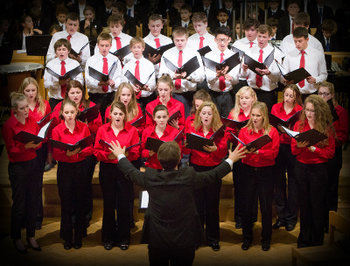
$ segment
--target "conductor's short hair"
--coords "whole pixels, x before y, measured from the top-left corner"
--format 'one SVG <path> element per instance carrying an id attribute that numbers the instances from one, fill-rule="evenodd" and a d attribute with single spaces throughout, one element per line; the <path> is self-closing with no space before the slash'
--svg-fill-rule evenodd
<path id="1" fill-rule="evenodd" d="M 173 170 L 177 166 L 180 161 L 181 157 L 181 151 L 179 146 L 175 141 L 171 141 L 169 142 L 164 142 L 159 148 L 157 155 L 159 161 L 164 170 Z"/>

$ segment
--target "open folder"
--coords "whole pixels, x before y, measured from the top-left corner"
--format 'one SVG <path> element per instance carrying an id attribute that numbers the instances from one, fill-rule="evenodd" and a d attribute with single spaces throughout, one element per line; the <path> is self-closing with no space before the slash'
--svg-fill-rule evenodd
<path id="1" fill-rule="evenodd" d="M 78 57 L 80 53 L 81 54 L 84 48 L 88 46 L 90 42 L 88 42 L 85 44 L 77 51 L 72 48 L 70 51 L 70 55 L 71 54 L 77 57 L 77 55 Z"/>
<path id="2" fill-rule="evenodd" d="M 269 67 L 272 63 L 274 59 L 274 48 L 271 53 L 270 53 L 268 57 L 266 57 L 263 63 L 261 63 L 255 60 L 246 54 L 243 55 L 244 59 L 244 64 L 246 64 L 250 70 L 257 74 L 257 75 L 261 76 L 261 74 L 255 70 L 257 69 L 255 68 L 261 69 L 265 69 Z"/>
<path id="3" fill-rule="evenodd" d="M 275 60 L 281 74 L 287 81 L 293 81 L 294 84 L 296 84 L 310 76 L 311 76 L 311 74 L 303 68 L 299 68 L 288 73 L 284 73 L 286 72 L 281 70 L 280 63 L 276 60 Z"/>
<path id="4" fill-rule="evenodd" d="M 273 126 L 280 131 L 280 129 L 279 125 L 281 125 L 288 128 L 292 128 L 294 125 L 299 119 L 299 118 L 301 111 L 298 111 L 287 120 L 285 120 L 281 119 L 274 115 L 270 113 L 269 114 L 269 123 Z"/>
<path id="5" fill-rule="evenodd" d="M 281 126 L 287 135 L 288 135 L 293 138 L 298 142 L 302 142 L 307 141 L 308 143 L 308 147 L 316 144 L 319 142 L 324 140 L 328 138 L 328 136 L 320 132 L 315 129 L 307 130 L 309 131 L 301 132 L 293 131 L 283 126 Z"/>
<path id="6" fill-rule="evenodd" d="M 194 133 L 187 133 L 186 136 L 187 148 L 192 149 L 199 150 L 197 151 L 208 152 L 202 147 L 207 146 L 213 146 L 215 142 L 219 140 L 224 136 L 225 132 L 225 126 L 223 125 L 216 131 L 213 134 L 210 138 L 206 138 Z"/>
<path id="7" fill-rule="evenodd" d="M 238 52 L 236 53 L 230 57 L 226 59 L 221 63 L 218 63 L 205 57 L 202 58 L 205 67 L 215 72 L 218 70 L 222 70 L 223 69 L 227 66 L 229 67 L 227 71 L 227 73 L 229 72 L 236 66 L 241 63 Z"/>
<path id="8" fill-rule="evenodd" d="M 128 69 L 124 75 L 128 80 L 129 82 L 135 86 L 144 87 L 148 82 L 154 73 L 153 71 L 151 74 L 147 79 L 145 83 L 143 83 L 139 80 L 138 80 Z"/>
<path id="9" fill-rule="evenodd" d="M 204 46 L 206 47 L 203 47 L 197 50 L 197 51 L 200 55 L 201 57 L 205 56 L 205 54 L 213 50 L 208 46 Z"/>
<path id="10" fill-rule="evenodd" d="M 26 52 L 28 56 L 46 56 L 50 43 L 52 36 L 50 35 L 34 35 L 30 36 L 26 36 L 25 38 L 26 48 Z"/>
<path id="11" fill-rule="evenodd" d="M 150 137 L 148 137 L 146 141 L 145 147 L 146 149 L 151 150 L 155 152 L 158 152 L 159 148 L 164 142 L 162 140 Z M 182 139 L 183 135 L 183 129 L 175 136 L 174 140 L 175 142 L 179 142 Z"/>
<path id="12" fill-rule="evenodd" d="M 51 69 L 47 67 L 46 66 L 46 71 L 52 75 L 53 76 L 60 80 L 65 80 L 69 78 L 72 80 L 83 71 L 82 67 L 80 65 L 75 68 L 67 72 L 63 75 L 61 75 L 55 72 Z"/>
<path id="13" fill-rule="evenodd" d="M 224 126 L 225 125 L 227 127 L 233 128 L 240 129 L 246 125 L 247 125 L 247 124 L 249 120 L 250 119 L 243 121 L 238 121 L 231 119 L 223 117 L 221 117 L 221 120 Z"/>
<path id="14" fill-rule="evenodd" d="M 164 52 L 171 48 L 175 46 L 174 43 L 172 43 L 165 45 L 161 46 L 158 48 L 154 48 L 149 45 L 146 42 L 145 47 L 145 49 L 143 53 L 143 54 L 146 59 L 150 55 L 151 57 L 155 55 L 163 55 Z M 155 63 L 159 63 L 160 62 L 160 58 L 158 62 Z"/>
<path id="15" fill-rule="evenodd" d="M 112 65 L 108 72 L 110 74 L 106 74 L 102 73 L 95 69 L 89 66 L 89 75 L 95 79 L 95 80 L 102 81 L 106 82 L 107 81 L 112 78 L 116 70 L 117 66 L 117 62 L 115 61 Z"/>
<path id="16" fill-rule="evenodd" d="M 94 136 L 93 135 L 89 135 L 89 136 L 82 139 L 74 144 L 70 144 L 61 142 L 56 140 L 50 139 L 50 141 L 52 145 L 52 147 L 62 150 L 67 151 L 67 150 L 72 151 L 78 148 L 80 148 L 80 150 L 82 150 L 87 147 L 93 144 L 94 140 Z"/>
<path id="17" fill-rule="evenodd" d="M 125 56 L 126 56 L 131 52 L 130 49 L 129 45 L 128 45 L 124 46 L 125 47 L 119 49 L 112 53 L 111 51 L 110 53 L 119 58 L 120 61 L 122 62 Z"/>
<path id="18" fill-rule="evenodd" d="M 93 106 L 85 109 L 82 111 L 80 113 L 77 117 L 77 119 L 83 122 L 88 121 L 86 122 L 90 122 L 94 120 L 98 117 L 100 109 L 100 105 L 98 104 L 97 104 Z"/>
<path id="19" fill-rule="evenodd" d="M 53 112 L 52 110 L 51 112 L 44 116 L 41 120 L 37 121 L 37 123 L 41 129 L 44 125 L 45 125 L 50 121 L 51 115 Z"/>
<path id="20" fill-rule="evenodd" d="M 186 74 L 185 78 L 192 74 L 195 70 L 196 71 L 200 66 L 196 55 L 189 60 L 181 67 L 180 68 L 176 66 L 165 57 L 163 57 L 166 65 L 170 70 L 178 74 L 180 74 L 186 72 Z"/>
<path id="21" fill-rule="evenodd" d="M 138 118 L 138 119 L 131 123 L 131 125 L 137 128 L 139 127 L 146 122 L 146 116 L 144 115 Z"/>
<path id="22" fill-rule="evenodd" d="M 247 144 L 246 144 L 241 140 L 234 134 L 231 132 L 229 133 L 239 142 L 244 146 L 245 146 L 248 151 L 254 151 L 258 150 L 264 146 L 268 143 L 272 141 L 272 140 L 268 135 L 264 135 L 251 142 Z"/>
<path id="23" fill-rule="evenodd" d="M 37 135 L 24 131 L 20 131 L 19 133 L 14 136 L 14 140 L 16 140 L 22 143 L 26 144 L 33 141 L 36 145 L 37 144 L 43 141 L 46 137 L 49 129 L 52 122 L 52 119 L 42 127 L 41 128 L 38 133 Z"/>

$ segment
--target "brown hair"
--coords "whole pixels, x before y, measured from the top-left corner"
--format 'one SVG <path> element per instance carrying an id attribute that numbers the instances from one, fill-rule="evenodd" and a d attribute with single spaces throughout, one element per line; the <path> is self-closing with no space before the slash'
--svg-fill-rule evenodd
<path id="1" fill-rule="evenodd" d="M 166 74 L 162 75 L 162 76 L 158 78 L 157 82 L 157 86 L 158 88 L 158 84 L 162 82 L 163 83 L 169 84 L 167 85 L 171 88 L 170 89 L 171 92 L 174 88 L 173 80 L 171 79 L 170 75 Z"/>
<path id="2" fill-rule="evenodd" d="M 171 142 L 164 142 L 159 148 L 159 149 L 157 153 L 157 157 L 160 163 L 164 170 L 173 170 L 177 166 L 180 161 L 181 157 L 181 151 L 178 144 L 174 141 L 169 141 Z"/>
<path id="3" fill-rule="evenodd" d="M 305 13 L 306 12 L 301 12 L 297 14 L 296 14 L 294 18 L 294 24 L 300 26 L 308 27 L 310 24 L 310 18 L 309 14 Z"/>
<path id="4" fill-rule="evenodd" d="M 213 115 L 212 121 L 211 124 L 211 128 L 214 132 L 218 130 L 222 125 L 221 118 L 220 120 L 220 115 L 215 104 L 212 102 L 203 102 L 199 108 L 197 109 L 194 122 L 193 123 L 194 127 L 197 132 L 202 125 L 201 119 L 199 114 L 202 110 L 205 107 L 209 107 L 212 109 Z"/>
<path id="5" fill-rule="evenodd" d="M 155 114 L 159 111 L 166 111 L 166 112 L 169 116 L 169 112 L 168 109 L 165 105 L 159 104 L 161 105 L 158 105 L 154 108 L 153 113 L 153 117 L 155 117 Z"/>
<path id="6" fill-rule="evenodd" d="M 181 27 L 176 27 L 173 31 L 172 33 L 172 37 L 175 38 L 177 36 L 181 36 L 185 35 L 187 39 L 189 35 L 187 28 L 182 27 L 180 26 Z"/>
<path id="7" fill-rule="evenodd" d="M 81 90 L 82 94 L 82 98 L 80 103 L 84 108 L 84 109 L 89 107 L 90 106 L 90 102 L 89 100 L 85 98 L 86 93 L 86 89 L 79 81 L 75 80 L 70 80 L 68 83 L 65 95 L 65 98 L 68 98 L 68 94 L 71 88 L 79 88 Z"/>
<path id="8" fill-rule="evenodd" d="M 204 89 L 199 89 L 201 90 L 196 91 L 193 96 L 192 106 L 191 110 L 191 114 L 194 114 L 196 112 L 195 101 L 196 100 L 202 100 L 203 102 L 208 101 L 208 102 L 213 100 L 212 99 L 209 93 Z"/>
<path id="9" fill-rule="evenodd" d="M 208 22 L 208 20 L 205 13 L 203 12 L 194 12 L 192 16 L 192 21 L 193 23 L 197 22 L 201 22 L 206 23 Z"/>
<path id="10" fill-rule="evenodd" d="M 91 11 L 94 15 L 94 17 L 96 13 L 94 8 L 91 6 L 86 6 L 83 11 L 84 16 L 86 11 Z"/>
<path id="11" fill-rule="evenodd" d="M 131 48 L 135 45 L 137 44 L 141 44 L 143 48 L 145 48 L 145 44 L 144 40 L 140 37 L 133 37 L 130 41 L 129 47 Z"/>
<path id="12" fill-rule="evenodd" d="M 335 91 L 334 84 L 330 82 L 326 81 L 323 81 L 316 84 L 317 92 L 321 87 L 325 87 L 328 88 L 328 89 L 330 93 L 333 97 L 332 98 L 333 104 L 336 105 L 338 104 L 334 96 L 335 96 Z"/>
<path id="13" fill-rule="evenodd" d="M 79 115 L 80 111 L 76 103 L 68 98 L 65 98 L 62 103 L 61 106 L 59 114 L 59 118 L 62 120 L 64 120 L 63 114 L 64 106 L 68 104 L 72 105 L 77 111 L 77 115 L 76 118 Z"/>
<path id="14" fill-rule="evenodd" d="M 303 105 L 302 104 L 301 94 L 299 89 L 297 85 L 295 84 L 289 84 L 283 89 L 282 94 L 283 96 L 284 94 L 287 89 L 291 89 L 293 92 L 295 96 L 295 104 Z"/>
<path id="15" fill-rule="evenodd" d="M 57 49 L 58 48 L 62 46 L 66 47 L 69 50 L 67 51 L 71 51 L 71 46 L 70 42 L 66 39 L 64 38 L 60 38 L 62 39 L 59 39 L 55 42 L 54 47 L 55 53 Z"/>
<path id="16" fill-rule="evenodd" d="M 123 17 L 118 15 L 112 15 L 108 17 L 107 21 L 107 25 L 110 26 L 112 24 L 119 24 L 123 26 L 124 26 L 125 21 Z"/>
<path id="17" fill-rule="evenodd" d="M 259 26 L 257 30 L 258 33 L 264 34 L 268 33 L 269 36 L 273 35 L 272 34 L 272 30 L 270 26 L 266 24 L 263 24 Z"/>
<path id="18" fill-rule="evenodd" d="M 78 21 L 79 23 L 79 17 L 77 13 L 71 12 L 67 14 L 66 20 L 67 22 L 69 18 L 71 20 L 74 21 Z"/>
<path id="19" fill-rule="evenodd" d="M 152 21 L 161 20 L 163 24 L 164 22 L 162 16 L 163 15 L 157 14 L 151 14 L 148 19 L 148 22 Z"/>
<path id="20" fill-rule="evenodd" d="M 257 29 L 258 28 L 260 24 L 258 20 L 251 18 L 247 18 L 243 24 L 243 29 L 246 30 L 251 29 L 249 28 L 253 27 Z"/>
<path id="21" fill-rule="evenodd" d="M 56 9 L 56 16 L 58 16 L 60 14 L 65 14 L 67 17 L 68 11 L 69 10 L 65 7 L 60 7 Z"/>
<path id="22" fill-rule="evenodd" d="M 263 118 L 263 123 L 264 135 L 268 135 L 272 127 L 269 123 L 268 109 L 267 108 L 266 104 L 263 102 L 256 101 L 252 106 L 251 111 L 251 113 L 253 109 L 259 109 Z M 252 121 L 252 116 L 245 127 L 246 127 L 251 130 L 254 130 L 253 122 Z"/>
<path id="23" fill-rule="evenodd" d="M 122 89 L 125 88 L 127 88 L 130 92 L 132 97 L 126 109 L 127 113 L 126 112 L 127 120 L 130 121 L 135 117 L 138 116 L 139 112 L 137 104 L 135 92 L 131 84 L 130 84 L 126 82 L 122 82 L 118 87 L 116 92 L 115 95 L 114 101 L 120 101 L 120 97 L 122 93 Z"/>
<path id="24" fill-rule="evenodd" d="M 324 20 L 323 21 L 321 27 L 322 31 L 329 32 L 333 35 L 334 34 L 337 32 L 337 24 L 334 20 L 330 19 L 326 19 Z"/>
<path id="25" fill-rule="evenodd" d="M 296 27 L 293 32 L 293 37 L 296 38 L 300 38 L 304 37 L 306 40 L 308 37 L 308 30 L 304 27 Z"/>
<path id="26" fill-rule="evenodd" d="M 32 84 L 36 87 L 37 91 L 35 99 L 35 102 L 39 105 L 38 110 L 41 115 L 44 115 L 46 110 L 45 109 L 46 106 L 43 99 L 42 98 L 41 94 L 39 92 L 39 86 L 37 82 L 34 78 L 30 77 L 26 77 L 22 82 L 19 88 L 18 92 L 24 94 L 24 92 L 25 88 L 31 84 Z"/>
<path id="27" fill-rule="evenodd" d="M 102 40 L 105 40 L 110 42 L 111 44 L 112 42 L 112 37 L 109 33 L 103 32 L 102 32 L 98 35 L 97 39 L 97 43 L 98 43 Z"/>
<path id="28" fill-rule="evenodd" d="M 113 101 L 111 105 L 110 114 L 112 114 L 113 110 L 116 108 L 120 109 L 125 115 L 124 118 L 124 126 L 127 121 L 127 114 L 125 105 L 122 102 L 118 101 Z"/>

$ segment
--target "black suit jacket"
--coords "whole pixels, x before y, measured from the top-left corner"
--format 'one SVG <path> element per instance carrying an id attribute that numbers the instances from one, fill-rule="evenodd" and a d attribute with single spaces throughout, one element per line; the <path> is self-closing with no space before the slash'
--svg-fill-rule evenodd
<path id="1" fill-rule="evenodd" d="M 275 14 L 273 16 L 272 13 L 270 6 L 268 9 L 268 18 L 272 18 L 271 17 L 279 20 L 282 17 L 286 15 L 286 12 L 282 10 L 279 7 L 277 10 Z"/>
<path id="2" fill-rule="evenodd" d="M 133 182 L 147 190 L 149 194 L 149 204 L 144 217 L 142 243 L 147 243 L 154 248 L 160 247 L 164 249 L 185 248 L 194 248 L 200 238 L 201 230 L 201 225 L 194 198 L 194 190 L 212 183 L 225 176 L 231 169 L 228 163 L 224 162 L 212 170 L 205 172 L 197 172 L 191 167 L 184 168 L 179 170 L 163 171 L 147 168 L 145 172 L 141 172 L 134 167 L 125 157 L 119 161 L 118 166 L 126 178 L 130 178 Z"/>
<path id="3" fill-rule="evenodd" d="M 278 27 L 277 31 L 276 36 L 278 40 L 281 40 L 286 36 L 290 34 L 290 21 L 289 16 L 287 13 L 286 15 L 280 18 L 279 21 Z"/>
<path id="4" fill-rule="evenodd" d="M 319 16 L 317 4 L 310 4 L 308 7 L 308 12 L 310 16 L 310 28 L 318 28 L 321 26 L 320 21 L 320 14 Z M 324 6 L 323 9 L 323 20 L 328 19 L 334 19 L 334 16 L 332 8 L 327 6 Z"/>
<path id="5" fill-rule="evenodd" d="M 332 52 L 337 51 L 341 51 L 340 41 L 338 40 L 337 35 L 332 35 L 330 39 L 330 51 Z M 320 30 L 318 30 L 315 35 L 314 37 L 318 39 L 321 43 L 323 47 L 324 51 L 326 51 L 326 49 L 325 40 L 323 34 Z"/>

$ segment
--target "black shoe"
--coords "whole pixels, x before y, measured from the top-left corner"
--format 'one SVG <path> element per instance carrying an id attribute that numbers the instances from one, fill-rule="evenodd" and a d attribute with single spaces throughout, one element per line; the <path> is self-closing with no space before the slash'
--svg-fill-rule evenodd
<path id="1" fill-rule="evenodd" d="M 113 243 L 110 241 L 104 243 L 104 248 L 107 250 L 111 250 L 113 247 Z"/>
<path id="2" fill-rule="evenodd" d="M 212 251 L 219 251 L 220 249 L 220 247 L 219 242 L 213 242 L 208 245 L 214 250 Z"/>
<path id="3" fill-rule="evenodd" d="M 285 222 L 283 222 L 278 219 L 277 220 L 275 224 L 273 224 L 272 228 L 275 229 L 279 229 L 281 227 L 286 225 Z"/>
<path id="4" fill-rule="evenodd" d="M 16 244 L 16 240 L 13 240 L 13 243 L 15 248 L 18 252 L 22 254 L 26 254 L 27 253 L 27 249 L 24 247 L 23 243 L 22 243 L 19 245 Z"/>
<path id="5" fill-rule="evenodd" d="M 244 250 L 248 250 L 250 248 L 252 241 L 247 239 L 244 239 L 241 247 L 243 251 Z"/>
<path id="6" fill-rule="evenodd" d="M 41 251 L 41 248 L 39 244 L 37 243 L 36 242 L 35 238 L 34 240 L 36 245 L 33 245 L 29 239 L 27 237 L 27 242 L 30 248 L 31 248 L 36 251 Z"/>
<path id="7" fill-rule="evenodd" d="M 66 241 L 64 244 L 64 249 L 66 250 L 70 250 L 72 247 L 72 243 L 70 241 Z"/>
<path id="8" fill-rule="evenodd" d="M 269 240 L 266 240 L 262 241 L 262 250 L 264 251 L 268 251 L 270 248 L 270 241 Z"/>
<path id="9" fill-rule="evenodd" d="M 82 241 L 76 241 L 73 246 L 75 250 L 76 249 L 80 249 L 82 246 Z"/>
<path id="10" fill-rule="evenodd" d="M 295 226 L 295 224 L 292 224 L 288 223 L 285 225 L 286 231 L 290 231 L 294 230 Z"/>
<path id="11" fill-rule="evenodd" d="M 121 244 L 120 247 L 121 250 L 127 250 L 129 247 L 129 245 L 127 244 Z"/>

